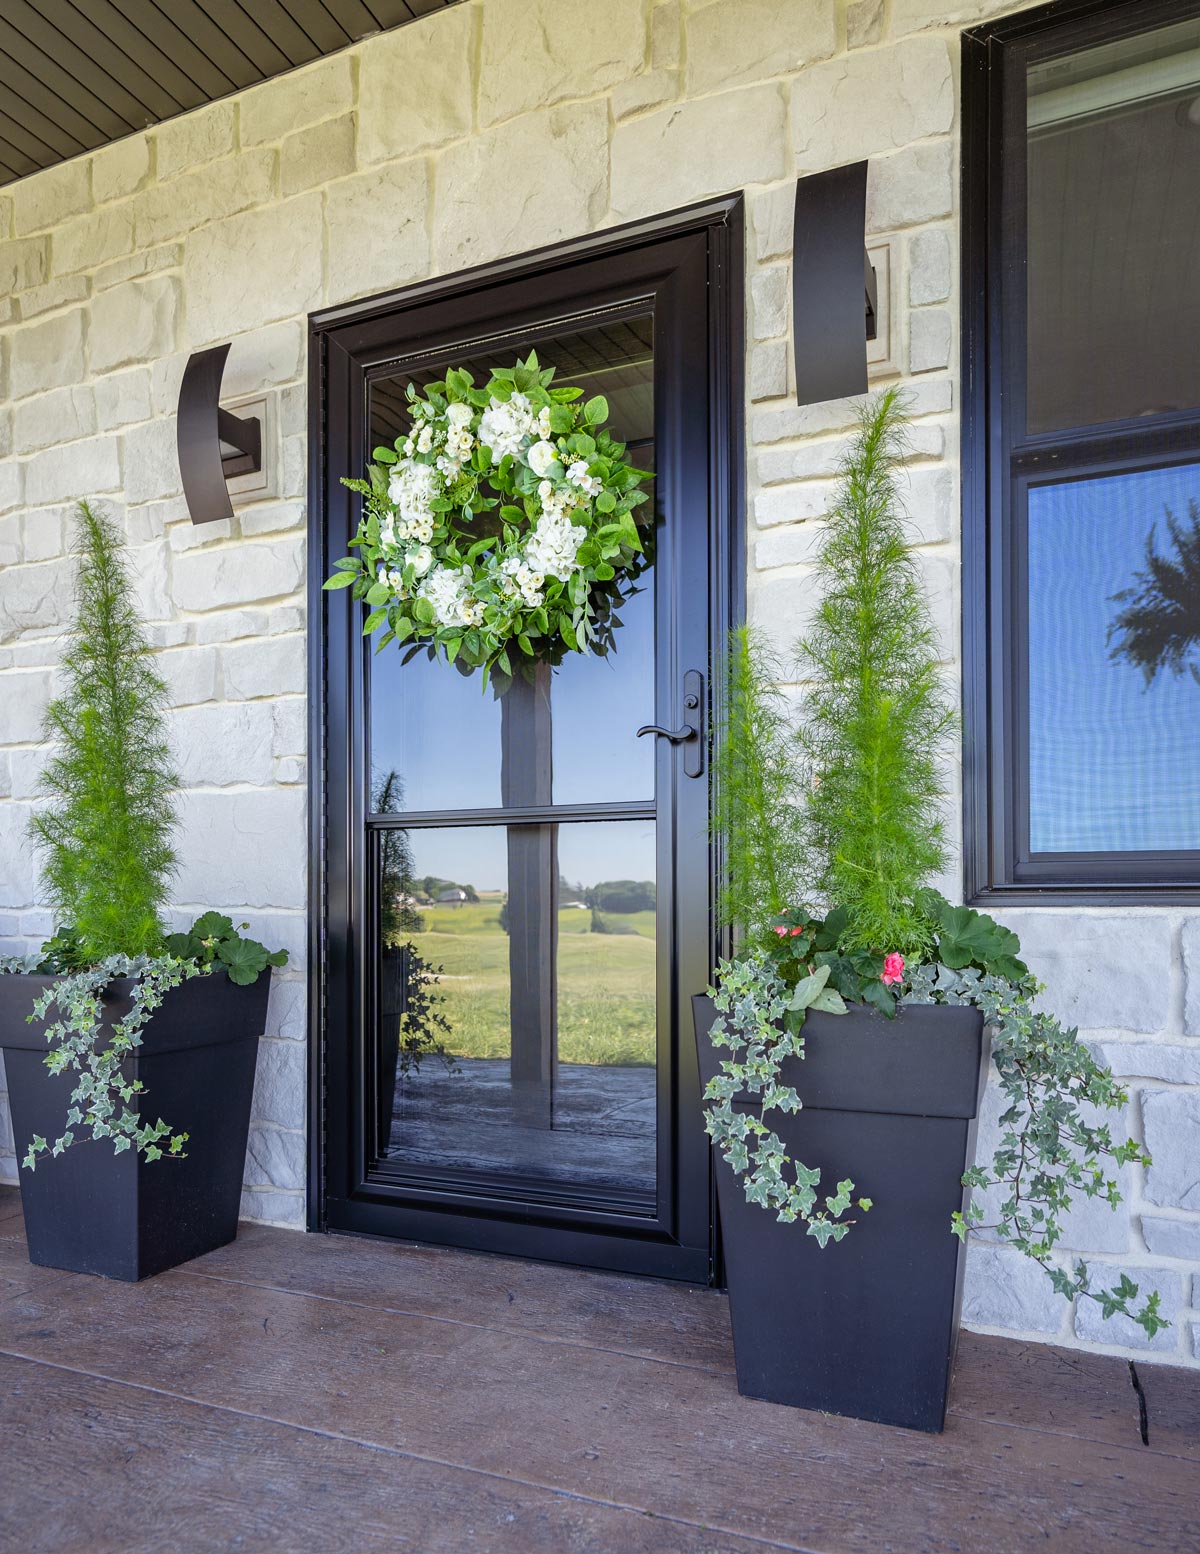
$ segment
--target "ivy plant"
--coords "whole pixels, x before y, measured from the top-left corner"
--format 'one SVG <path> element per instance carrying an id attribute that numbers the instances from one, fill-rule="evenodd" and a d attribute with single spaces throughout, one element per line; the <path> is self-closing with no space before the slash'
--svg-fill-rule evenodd
<path id="1" fill-rule="evenodd" d="M 211 911 L 201 915 L 186 932 L 167 935 L 165 943 L 169 955 L 207 969 L 219 967 L 225 970 L 230 981 L 238 985 L 251 985 L 267 967 L 281 967 L 287 963 L 287 951 L 269 952 L 260 942 L 243 936 L 241 931 L 250 926 L 244 922 L 236 928 L 228 916 Z"/>

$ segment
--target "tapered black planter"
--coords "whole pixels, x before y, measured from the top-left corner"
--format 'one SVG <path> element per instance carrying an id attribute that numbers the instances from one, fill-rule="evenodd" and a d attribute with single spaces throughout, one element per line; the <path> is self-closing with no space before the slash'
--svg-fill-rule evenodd
<path id="1" fill-rule="evenodd" d="M 37 1264 L 132 1281 L 157 1273 L 232 1241 L 236 1234 L 259 1037 L 265 1022 L 270 976 L 262 975 L 251 986 L 236 986 L 220 970 L 173 988 L 143 1030 L 143 1043 L 128 1061 L 127 1077 L 140 1079 L 146 1090 L 140 1101 L 145 1116 L 189 1134 L 185 1157 L 147 1162 L 132 1149 L 115 1155 L 110 1141 L 78 1140 L 58 1158 L 41 1158 L 34 1172 L 21 1167 L 19 1175 L 30 1260 Z M 0 975 L 0 1035 L 18 1158 L 36 1134 L 53 1141 L 63 1133 L 74 1080 L 70 1074 L 51 1076 L 44 1064 L 47 1048 L 43 1025 L 26 1023 L 36 996 L 55 979 L 46 976 Z M 117 1020 L 129 1009 L 129 981 L 113 982 L 105 998 L 105 1022 Z"/>
<path id="2" fill-rule="evenodd" d="M 784 1224 L 745 1197 L 742 1181 L 718 1155 L 714 1161 L 740 1393 L 774 1402 L 935 1432 L 942 1430 L 958 1331 L 965 1249 L 950 1231 L 951 1212 L 964 1206 L 963 1171 L 972 1163 L 978 1105 L 984 1081 L 982 1016 L 977 1009 L 956 1006 L 908 1007 L 892 1022 L 863 1006 L 841 1015 L 809 1014 L 804 1027 L 806 1058 L 785 1060 L 783 1078 L 803 1099 L 799 1115 L 770 1114 L 770 1123 L 792 1157 L 821 1170 L 820 1197 L 847 1176 L 874 1204 L 869 1212 L 851 1211 L 856 1221 L 845 1238 L 822 1249 L 800 1224 Z M 707 1039 L 716 1014 L 707 996 L 693 999 L 700 1072 L 705 1085 L 730 1054 Z"/>

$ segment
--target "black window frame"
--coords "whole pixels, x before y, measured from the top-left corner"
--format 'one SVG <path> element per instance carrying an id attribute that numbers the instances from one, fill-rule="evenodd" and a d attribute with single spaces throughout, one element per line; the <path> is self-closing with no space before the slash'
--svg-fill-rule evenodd
<path id="1" fill-rule="evenodd" d="M 1196 0 L 1079 0 L 1050 4 L 963 33 L 962 237 L 963 753 L 964 899 L 978 904 L 1165 904 L 1200 900 L 1200 851 L 1031 853 L 1028 844 L 1028 667 L 1024 652 L 1025 504 L 1016 497 L 1037 480 L 1062 481 L 1200 461 L 1200 406 L 1188 411 L 1030 435 L 1024 431 L 1026 70 L 1033 62 L 1200 17 Z"/>

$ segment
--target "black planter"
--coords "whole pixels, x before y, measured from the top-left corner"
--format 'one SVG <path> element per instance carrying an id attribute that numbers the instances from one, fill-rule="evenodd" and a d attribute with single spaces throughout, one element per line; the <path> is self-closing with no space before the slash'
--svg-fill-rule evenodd
<path id="1" fill-rule="evenodd" d="M 797 1224 L 786 1224 L 745 1198 L 742 1182 L 718 1155 L 714 1159 L 740 1393 L 769 1401 L 935 1432 L 943 1427 L 959 1322 L 965 1249 L 950 1231 L 951 1212 L 964 1207 L 963 1171 L 972 1163 L 979 1098 L 986 1079 L 980 1011 L 958 1006 L 909 1007 L 892 1022 L 861 1006 L 842 1015 L 810 1014 L 804 1028 L 806 1057 L 784 1061 L 783 1078 L 799 1092 L 804 1108 L 796 1115 L 771 1114 L 771 1124 L 792 1157 L 822 1171 L 819 1196 L 834 1192 L 837 1180 L 850 1177 L 858 1195 L 874 1200 L 870 1212 L 853 1211 L 855 1222 L 846 1238 L 823 1249 Z M 707 1039 L 716 1014 L 707 996 L 693 999 L 700 1076 L 706 1084 L 728 1053 Z"/>
<path id="2" fill-rule="evenodd" d="M 265 1024 L 269 974 L 249 986 L 235 986 L 219 971 L 172 988 L 143 1030 L 143 1042 L 126 1064 L 127 1077 L 142 1080 L 144 1114 L 189 1134 L 185 1157 L 147 1162 L 132 1149 L 116 1155 L 109 1141 L 78 1140 L 60 1158 L 42 1158 L 33 1172 L 21 1167 L 19 1175 L 30 1260 L 37 1264 L 136 1282 L 228 1243 L 236 1234 L 259 1037 Z M 44 1065 L 47 1048 L 43 1025 L 26 1023 L 36 995 L 55 979 L 46 976 L 0 975 L 0 1034 L 18 1159 L 36 1133 L 53 1142 L 63 1131 L 74 1079 L 68 1074 L 52 1076 Z M 105 995 L 105 1021 L 112 1022 L 129 1010 L 129 982 L 116 980 Z"/>

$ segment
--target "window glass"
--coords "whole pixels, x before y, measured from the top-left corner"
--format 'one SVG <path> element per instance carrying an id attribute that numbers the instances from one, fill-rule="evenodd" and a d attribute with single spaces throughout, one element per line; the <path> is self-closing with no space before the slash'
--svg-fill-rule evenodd
<path id="1" fill-rule="evenodd" d="M 1030 843 L 1033 853 L 1200 849 L 1200 463 L 1032 487 L 1028 499 L 1028 604 Z"/>
<path id="2" fill-rule="evenodd" d="M 1028 72 L 1027 426 L 1031 434 L 1200 406 L 1200 81 L 1200 19 L 1043 62 Z"/>

